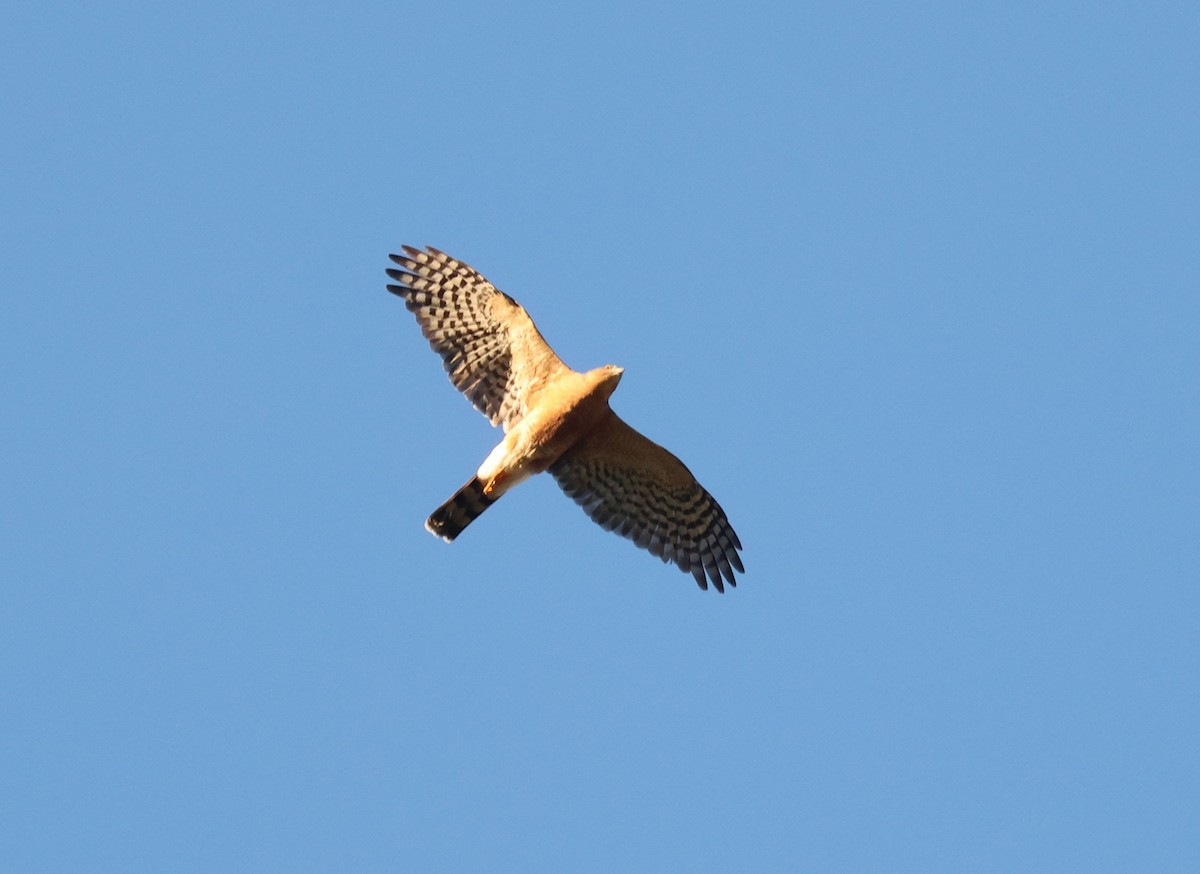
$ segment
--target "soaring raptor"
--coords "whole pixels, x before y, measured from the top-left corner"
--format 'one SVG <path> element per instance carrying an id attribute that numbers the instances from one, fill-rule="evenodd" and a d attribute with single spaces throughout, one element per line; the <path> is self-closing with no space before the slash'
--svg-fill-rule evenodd
<path id="1" fill-rule="evenodd" d="M 404 299 L 434 351 L 440 355 L 451 380 L 494 425 L 502 425 L 505 435 L 471 479 L 429 517 L 425 528 L 449 543 L 507 491 L 538 472 L 549 471 L 561 488 L 595 521 L 693 576 L 701 589 L 736 586 L 735 571 L 744 572 L 740 542 L 721 507 L 678 458 L 623 422 L 609 407 L 609 400 L 624 370 L 611 364 L 581 374 L 567 367 L 544 340 L 525 310 L 471 267 L 434 248 L 403 247 L 404 255 L 392 254 L 388 290 Z"/>

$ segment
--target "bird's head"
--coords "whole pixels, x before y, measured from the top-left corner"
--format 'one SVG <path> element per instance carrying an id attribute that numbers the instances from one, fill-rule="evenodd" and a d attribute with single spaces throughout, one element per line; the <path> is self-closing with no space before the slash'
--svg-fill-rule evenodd
<path id="1" fill-rule="evenodd" d="M 593 378 L 597 385 L 603 386 L 607 395 L 611 395 L 616 388 L 624 372 L 623 368 L 613 365 L 606 365 L 590 372 L 589 376 Z"/>

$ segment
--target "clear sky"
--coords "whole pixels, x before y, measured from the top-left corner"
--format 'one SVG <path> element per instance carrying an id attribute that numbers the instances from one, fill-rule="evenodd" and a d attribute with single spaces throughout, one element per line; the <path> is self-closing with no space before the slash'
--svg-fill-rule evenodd
<path id="1" fill-rule="evenodd" d="M 1200 14 L 1195 3 L 335 4 L 9 4 L 0 55 L 2 262 L 0 485 L 0 869 L 7 871 L 1195 871 L 1200 851 Z M 425 533 L 422 520 L 470 476 L 500 435 L 451 386 L 402 303 L 385 291 L 387 254 L 403 244 L 433 244 L 472 264 L 525 306 L 568 365 L 625 367 L 614 409 L 681 457 L 722 504 L 745 544 L 746 576 L 722 597 L 594 525 L 544 477 L 511 492 L 451 546 Z"/>

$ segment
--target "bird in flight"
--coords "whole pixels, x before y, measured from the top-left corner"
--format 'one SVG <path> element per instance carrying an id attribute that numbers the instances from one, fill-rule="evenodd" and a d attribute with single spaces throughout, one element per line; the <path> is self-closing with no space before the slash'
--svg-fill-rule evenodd
<path id="1" fill-rule="evenodd" d="M 471 479 L 427 519 L 426 528 L 449 543 L 507 491 L 537 473 L 549 471 L 561 488 L 598 524 L 692 575 L 701 589 L 736 586 L 735 570 L 744 573 L 740 542 L 721 507 L 678 458 L 625 423 L 610 409 L 609 400 L 624 370 L 611 364 L 581 373 L 567 367 L 545 341 L 524 309 L 470 266 L 434 248 L 402 247 L 404 254 L 392 254 L 388 290 L 402 298 L 434 351 L 440 355 L 452 383 L 495 425 L 502 425 L 505 435 Z"/>

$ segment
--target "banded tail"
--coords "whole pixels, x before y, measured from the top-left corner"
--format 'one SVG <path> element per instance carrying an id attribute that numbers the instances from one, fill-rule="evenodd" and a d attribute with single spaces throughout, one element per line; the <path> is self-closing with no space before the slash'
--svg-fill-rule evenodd
<path id="1" fill-rule="evenodd" d="M 496 498 L 487 496 L 484 492 L 483 482 L 477 477 L 473 477 L 429 517 L 425 524 L 426 529 L 431 533 L 442 538 L 447 542 L 451 542 L 476 518 L 495 502 Z"/>

